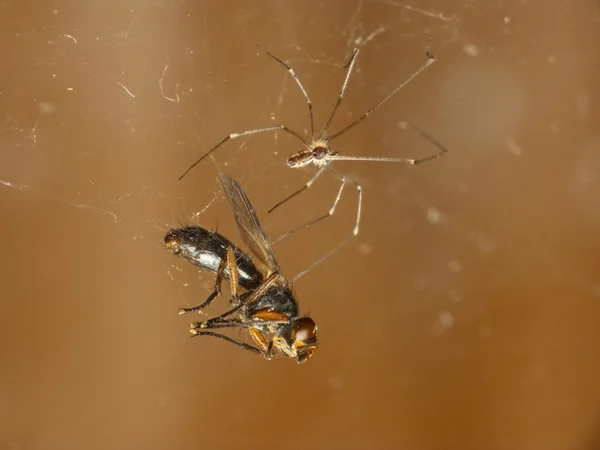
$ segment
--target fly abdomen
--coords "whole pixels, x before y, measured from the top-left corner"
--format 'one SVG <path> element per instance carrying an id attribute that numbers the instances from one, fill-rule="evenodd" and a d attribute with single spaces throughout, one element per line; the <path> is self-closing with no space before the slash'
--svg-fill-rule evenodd
<path id="1" fill-rule="evenodd" d="M 263 277 L 249 257 L 222 235 L 198 226 L 190 226 L 168 230 L 164 240 L 167 247 L 176 255 L 186 260 L 192 264 L 212 272 L 216 273 L 226 252 L 227 247 L 232 247 L 238 270 L 239 284 L 244 288 L 250 290 L 254 289 L 262 283 Z M 229 271 L 226 266 L 224 274 L 229 281 Z"/>

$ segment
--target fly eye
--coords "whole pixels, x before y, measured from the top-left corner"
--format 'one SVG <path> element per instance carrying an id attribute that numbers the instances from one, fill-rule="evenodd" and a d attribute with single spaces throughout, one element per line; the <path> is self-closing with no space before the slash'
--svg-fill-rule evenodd
<path id="1" fill-rule="evenodd" d="M 296 325 L 292 336 L 295 341 L 300 341 L 304 342 L 314 338 L 316 333 L 317 328 L 315 322 L 310 318 L 306 317 L 298 320 Z"/>

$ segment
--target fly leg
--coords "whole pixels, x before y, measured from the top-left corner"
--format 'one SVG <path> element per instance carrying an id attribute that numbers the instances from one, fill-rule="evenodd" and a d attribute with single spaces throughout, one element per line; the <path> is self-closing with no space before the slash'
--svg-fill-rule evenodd
<path id="1" fill-rule="evenodd" d="M 232 320 L 224 320 L 220 322 L 210 324 L 197 322 L 192 324 L 191 333 L 192 337 L 197 336 L 213 336 L 225 340 L 238 346 L 239 347 L 253 352 L 259 354 L 269 361 L 273 358 L 273 340 L 267 341 L 260 330 L 248 324 Z M 237 328 L 247 328 L 253 340 L 257 346 L 253 346 L 229 337 L 225 335 L 211 331 L 206 331 L 206 329 Z"/>
<path id="2" fill-rule="evenodd" d="M 224 340 L 233 344 L 241 348 L 263 356 L 261 349 L 245 343 L 234 339 L 222 334 L 210 331 L 198 331 L 191 336 L 212 336 Z"/>
<path id="3" fill-rule="evenodd" d="M 225 269 L 227 269 L 229 274 L 229 281 L 232 299 L 238 299 L 238 272 L 232 247 L 227 247 L 224 258 L 222 258 L 217 271 L 214 291 L 209 296 L 205 302 L 197 306 L 189 308 L 180 308 L 177 313 L 180 315 L 196 311 L 200 311 L 207 307 L 215 298 L 221 294 L 221 287 L 223 280 L 225 277 Z"/>
<path id="4" fill-rule="evenodd" d="M 262 334 L 257 328 L 251 327 L 249 330 L 250 335 L 255 343 L 256 343 L 261 352 L 261 354 L 265 359 L 270 360 L 273 358 L 273 341 L 272 339 L 268 341 L 266 339 Z"/>

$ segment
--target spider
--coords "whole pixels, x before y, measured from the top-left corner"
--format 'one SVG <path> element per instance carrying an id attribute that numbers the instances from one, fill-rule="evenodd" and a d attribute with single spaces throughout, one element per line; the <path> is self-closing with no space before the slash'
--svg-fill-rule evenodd
<path id="1" fill-rule="evenodd" d="M 425 52 L 427 59 L 418 69 L 372 107 L 355 120 L 337 132 L 327 137 L 326 134 L 343 99 L 359 53 L 359 48 L 355 49 L 350 60 L 346 65 L 347 70 L 338 99 L 322 131 L 316 136 L 314 123 L 313 106 L 307 92 L 292 67 L 267 50 L 257 45 L 257 49 L 269 56 L 288 71 L 300 89 L 307 103 L 311 128 L 310 140 L 303 138 L 300 134 L 284 125 L 280 125 L 263 128 L 247 130 L 240 133 L 232 133 L 223 139 L 197 160 L 180 176 L 180 180 L 198 164 L 229 140 L 260 133 L 283 131 L 297 138 L 302 144 L 304 148 L 288 157 L 287 164 L 289 168 L 299 168 L 314 164 L 317 168 L 317 172 L 306 184 L 271 208 L 268 212 L 270 213 L 311 186 L 326 171 L 332 173 L 341 183 L 335 199 L 327 213 L 289 231 L 272 242 L 276 243 L 298 230 L 308 227 L 333 215 L 338 205 L 345 187 L 349 182 L 357 189 L 358 197 L 356 220 L 351 235 L 293 278 L 295 281 L 345 245 L 359 233 L 363 202 L 363 189 L 359 183 L 330 165 L 331 161 L 351 161 L 394 162 L 414 165 L 426 162 L 442 156 L 447 152 L 446 148 L 422 130 L 411 124 L 409 126 L 437 148 L 437 153 L 417 159 L 363 156 L 345 156 L 332 149 L 331 142 L 359 124 L 433 63 L 436 59 L 428 47 Z"/>

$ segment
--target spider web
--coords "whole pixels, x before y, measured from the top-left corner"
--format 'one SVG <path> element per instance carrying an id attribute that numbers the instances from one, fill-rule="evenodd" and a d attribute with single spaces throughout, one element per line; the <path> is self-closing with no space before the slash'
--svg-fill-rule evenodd
<path id="1" fill-rule="evenodd" d="M 478 383 L 495 371 L 503 379 L 488 392 L 522 392 L 529 371 L 541 387 L 549 371 L 538 343 L 550 339 L 570 358 L 591 343 L 589 353 L 548 366 L 555 370 L 581 365 L 574 385 L 586 386 L 563 397 L 593 399 L 597 376 L 593 369 L 598 314 L 590 300 L 599 298 L 594 237 L 598 226 L 599 142 L 593 103 L 598 78 L 587 75 L 595 49 L 598 16 L 583 10 L 585 2 L 571 2 L 569 12 L 526 1 L 504 2 L 421 0 L 229 0 L 225 1 L 137 0 L 27 2 L 0 1 L 2 69 L 0 76 L 0 193 L 4 210 L 1 318 L 5 378 L 0 391 L 6 405 L 15 405 L 0 426 L 0 435 L 10 448 L 208 448 L 239 448 L 266 444 L 327 448 L 312 433 L 368 436 L 341 447 L 400 447 L 378 441 L 390 432 L 422 434 L 405 448 L 437 448 L 424 439 L 445 438 L 445 430 L 463 430 L 472 416 L 506 439 L 530 434 L 504 432 L 506 420 L 521 420 L 522 401 L 511 411 L 500 394 L 487 402 Z M 323 128 L 337 99 L 349 59 L 357 46 L 361 52 L 329 136 L 369 109 L 423 63 L 428 46 L 439 60 L 365 121 L 333 143 L 340 155 L 419 158 L 432 152 L 432 144 L 405 125 L 414 122 L 450 150 L 444 158 L 418 166 L 335 161 L 336 168 L 361 182 L 365 197 L 360 235 L 293 285 L 302 311 L 319 320 L 323 357 L 306 373 L 267 363 L 223 343 L 188 340 L 189 318 L 176 316 L 177 308 L 199 304 L 210 292 L 215 278 L 168 253 L 162 242 L 168 228 L 193 224 L 216 230 L 240 244 L 231 212 L 216 181 L 219 169 L 235 177 L 246 190 L 268 235 L 273 238 L 328 211 L 340 185 L 328 175 L 270 215 L 267 210 L 310 180 L 315 168 L 291 171 L 285 159 L 302 148 L 286 133 L 265 133 L 231 141 L 178 182 L 178 178 L 203 152 L 231 133 L 284 124 L 306 138 L 310 132 L 307 104 L 295 81 L 281 66 L 254 48 L 256 43 L 292 66 L 313 101 L 316 130 Z M 349 187 L 334 216 L 273 246 L 285 275 L 292 278 L 353 232 L 357 193 Z M 265 417 L 282 410 L 282 398 L 295 398 L 294 420 L 265 425 Z M 552 437 L 534 414 L 516 427 Z M 475 392 L 478 397 L 471 411 L 445 399 L 467 398 Z M 535 361 L 503 386 L 511 364 L 528 364 Z M 454 372 L 468 358 L 482 371 Z M 573 403 L 546 410 L 591 412 Z M 459 447 L 477 436 L 471 434 L 457 444 L 443 439 L 440 448 Z M 590 419 L 573 414 L 572 422 L 589 426 Z M 559 385 L 538 392 L 567 392 Z M 238 386 L 261 388 L 249 395 Z M 210 307 L 223 311 L 219 298 Z"/>
<path id="2" fill-rule="evenodd" d="M 266 126 L 291 120 L 301 132 L 306 132 L 306 107 L 298 97 L 297 87 L 284 72 L 256 54 L 252 46 L 233 51 L 238 45 L 224 40 L 222 46 L 210 43 L 211 24 L 200 18 L 207 10 L 190 8 L 183 3 L 170 9 L 160 2 L 135 2 L 98 9 L 96 19 L 88 12 L 63 9 L 58 2 L 54 9 L 40 9 L 38 21 L 14 27 L 4 50 L 11 56 L 12 77 L 5 72 L 4 105 L 1 127 L 3 170 L 0 180 L 7 196 L 19 196 L 26 192 L 49 206 L 62 204 L 97 217 L 97 227 L 124 226 L 131 238 L 161 248 L 160 234 L 171 226 L 190 221 L 208 222 L 210 228 L 224 221 L 213 217 L 200 219 L 220 197 L 214 164 L 208 163 L 180 183 L 174 182 L 187 163 L 222 135 L 243 125 Z M 334 43 L 334 51 L 320 49 L 314 42 L 301 46 L 301 28 L 288 25 L 314 13 L 312 7 L 281 6 L 265 10 L 265 17 L 239 15 L 252 26 L 259 20 L 282 27 L 286 39 L 268 47 L 290 63 L 302 67 L 303 81 L 314 88 L 315 76 L 334 86 L 353 48 L 372 46 L 376 55 L 392 49 L 391 42 L 401 38 L 417 57 L 435 30 L 443 30 L 456 21 L 455 15 L 393 1 L 359 1 L 340 9 L 336 8 L 323 13 L 340 13 L 327 27 L 326 38 Z M 235 170 L 255 158 L 251 174 L 242 170 L 240 180 L 251 183 L 282 167 L 289 144 L 279 133 L 231 142 L 218 158 L 221 170 Z M 248 95 L 254 80 L 266 71 L 275 89 L 261 90 L 258 96 Z M 5 16 L 23 14 L 17 3 L 4 3 Z M 322 120 L 330 104 L 315 100 L 317 121 Z M 152 27 L 155 22 L 164 33 L 176 30 L 176 39 L 167 42 Z M 252 105 L 249 117 L 236 118 L 236 108 L 242 104 Z M 363 85 L 362 72 L 369 62 L 363 62 L 356 71 L 352 84 Z M 247 148 L 252 147 L 271 147 L 261 155 Z M 239 84 L 231 77 L 246 70 Z M 261 44 L 271 44 L 269 36 L 260 36 Z M 321 211 L 306 211 L 306 219 Z M 232 50 L 234 57 L 222 58 Z M 191 29 L 198 33 L 192 40 Z"/>

